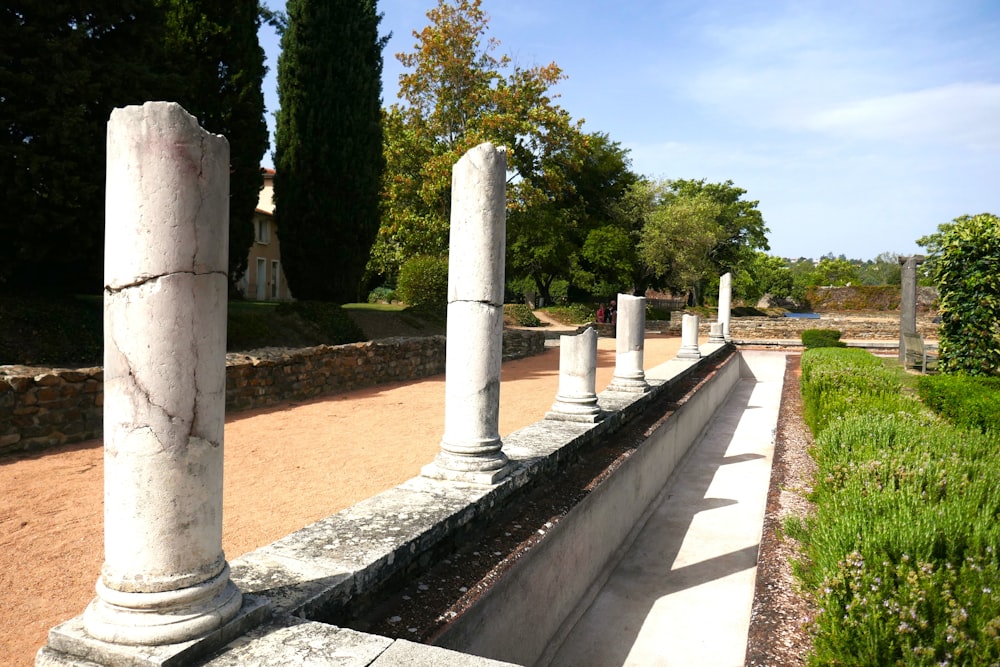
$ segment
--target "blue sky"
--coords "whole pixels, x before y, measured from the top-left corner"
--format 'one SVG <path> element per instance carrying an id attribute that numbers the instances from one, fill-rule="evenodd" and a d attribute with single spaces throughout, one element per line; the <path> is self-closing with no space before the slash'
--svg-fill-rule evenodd
<path id="1" fill-rule="evenodd" d="M 684 0 L 482 0 L 490 19 L 490 34 L 501 42 L 499 49 L 523 67 L 556 62 L 568 77 L 553 89 L 559 104 L 590 131 L 603 131 L 630 151 L 633 171 L 654 178 L 705 178 L 712 182 L 731 180 L 756 200 L 768 226 L 771 254 L 792 257 L 840 254 L 869 260 L 886 251 L 905 254 L 921 251 L 914 241 L 961 214 L 1000 211 L 1000 1 L 936 1 L 902 0 L 770 1 Z M 412 32 L 427 25 L 426 12 L 437 0 L 381 0 L 382 32 L 394 34 L 385 51 L 383 104 L 395 102 L 400 65 L 394 54 L 413 48 Z M 275 78 L 278 44 L 271 30 L 262 28 L 261 37 L 271 71 L 264 85 L 269 116 L 278 107 Z M 270 0 L 270 7 L 283 10 L 284 3 Z"/>

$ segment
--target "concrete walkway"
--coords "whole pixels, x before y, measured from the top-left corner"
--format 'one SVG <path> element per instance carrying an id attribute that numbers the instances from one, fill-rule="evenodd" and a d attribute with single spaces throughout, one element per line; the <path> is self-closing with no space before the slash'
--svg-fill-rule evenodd
<path id="1" fill-rule="evenodd" d="M 551 660 L 553 667 L 620 666 L 736 667 L 743 665 L 756 575 L 756 563 L 770 476 L 776 426 L 785 366 L 785 353 L 747 350 L 742 353 L 753 377 L 741 379 L 669 480 L 629 549 L 593 597 Z"/>

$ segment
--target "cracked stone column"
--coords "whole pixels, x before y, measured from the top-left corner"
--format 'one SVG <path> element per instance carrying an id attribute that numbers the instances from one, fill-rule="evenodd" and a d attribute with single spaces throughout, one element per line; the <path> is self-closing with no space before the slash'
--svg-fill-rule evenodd
<path id="1" fill-rule="evenodd" d="M 684 314 L 682 320 L 682 344 L 676 356 L 682 359 L 698 359 L 702 356 L 699 349 L 698 340 L 699 316 L 692 314 Z"/>
<path id="2" fill-rule="evenodd" d="M 720 277 L 720 287 L 718 303 L 718 320 L 722 327 L 722 333 L 724 338 L 727 342 L 732 340 L 730 327 L 731 311 L 732 287 L 732 274 L 728 272 Z"/>
<path id="3" fill-rule="evenodd" d="M 229 568 L 221 547 L 227 276 L 229 148 L 226 138 L 203 131 L 193 117 L 175 103 L 154 102 L 113 110 L 108 125 L 104 319 L 105 559 L 96 594 L 83 617 L 89 635 L 116 644 L 161 645 L 177 643 L 211 633 L 240 611 L 242 596 L 229 577 Z"/>
<path id="4" fill-rule="evenodd" d="M 445 426 L 440 453 L 422 472 L 427 477 L 492 484 L 508 474 L 510 469 L 498 431 L 502 342 L 506 216 L 506 161 L 504 151 L 484 142 L 468 152 L 453 166 L 448 293 L 446 359 Z"/>
<path id="5" fill-rule="evenodd" d="M 558 391 L 555 402 L 544 418 L 553 420 L 595 423 L 601 419 L 601 414 L 596 393 L 596 376 L 597 332 L 589 327 L 579 335 L 560 335 L 560 370 Z"/>
<path id="6" fill-rule="evenodd" d="M 607 390 L 614 391 L 636 393 L 643 393 L 649 390 L 643 370 L 646 297 L 637 297 L 619 293 L 617 301 L 616 342 L 616 364 L 614 374 Z"/>

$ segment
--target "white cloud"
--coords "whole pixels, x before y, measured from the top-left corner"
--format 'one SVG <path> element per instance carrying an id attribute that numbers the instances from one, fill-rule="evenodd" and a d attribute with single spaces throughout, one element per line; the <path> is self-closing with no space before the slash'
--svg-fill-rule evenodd
<path id="1" fill-rule="evenodd" d="M 888 139 L 900 141 L 939 144 L 952 144 L 974 149 L 999 149 L 1000 143 L 1000 84 L 976 83 L 957 83 L 913 92 L 879 96 L 833 107 L 810 115 L 802 119 L 803 128 L 832 134 L 851 139 Z"/>

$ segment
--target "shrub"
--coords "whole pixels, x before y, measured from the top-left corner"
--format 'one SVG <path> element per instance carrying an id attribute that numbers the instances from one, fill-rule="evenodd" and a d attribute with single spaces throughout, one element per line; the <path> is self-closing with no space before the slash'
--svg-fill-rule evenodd
<path id="1" fill-rule="evenodd" d="M 367 300 L 368 303 L 390 303 L 397 298 L 395 290 L 386 286 L 381 286 L 373 289 L 369 294 Z"/>
<path id="2" fill-rule="evenodd" d="M 647 302 L 646 309 L 646 313 L 645 313 L 647 321 L 669 321 L 671 318 L 671 312 L 668 310 L 655 307 Z"/>
<path id="3" fill-rule="evenodd" d="M 807 329 L 802 332 L 801 337 L 803 345 L 807 348 L 838 347 L 846 347 L 846 343 L 840 341 L 841 332 L 833 329 Z"/>
<path id="4" fill-rule="evenodd" d="M 529 306 L 525 304 L 505 304 L 503 308 L 504 316 L 505 320 L 508 320 L 519 326 L 534 327 L 542 326 L 542 322 L 536 317 Z"/>
<path id="5" fill-rule="evenodd" d="M 546 307 L 542 309 L 546 314 L 562 324 L 573 325 L 585 324 L 594 321 L 596 314 L 596 309 L 581 303 L 575 303 L 566 305 Z"/>
<path id="6" fill-rule="evenodd" d="M 1000 320 L 1000 274 L 996 271 L 1000 258 L 1000 217 L 984 213 L 973 216 L 963 216 L 939 227 L 941 231 L 927 239 L 933 253 L 930 261 L 933 277 L 939 286 L 941 322 L 939 334 L 939 371 L 946 373 L 962 372 L 972 375 L 1000 375 L 1000 337 L 997 325 Z"/>
<path id="7" fill-rule="evenodd" d="M 888 409 L 895 409 L 900 392 L 901 382 L 896 371 L 887 367 L 882 361 L 864 350 L 833 348 L 814 348 L 803 353 L 801 365 L 802 374 L 801 387 L 803 398 L 803 419 L 817 435 L 827 423 L 843 414 L 863 407 L 881 404 Z"/>
<path id="8" fill-rule="evenodd" d="M 427 308 L 433 310 L 442 310 L 447 307 L 448 291 L 448 262 L 446 258 L 431 256 L 417 256 L 406 261 L 401 267 L 397 283 L 396 293 L 402 301 L 416 308 Z"/>
<path id="9" fill-rule="evenodd" d="M 817 349 L 803 354 L 802 383 L 804 406 L 814 417 L 816 475 L 812 497 L 816 510 L 807 518 L 786 522 L 786 533 L 802 542 L 803 556 L 794 570 L 806 589 L 811 590 L 818 611 L 813 627 L 813 650 L 807 664 L 933 665 L 938 664 L 996 664 L 1000 657 L 1000 553 L 1000 524 L 995 520 L 1000 511 L 1000 438 L 994 432 L 980 433 L 958 428 L 935 416 L 914 398 L 903 395 L 899 372 L 860 350 Z M 933 394 L 947 396 L 954 386 Z"/>
<path id="10" fill-rule="evenodd" d="M 995 429 L 1000 422 L 1000 378 L 990 377 L 958 375 L 923 375 L 918 380 L 918 392 L 925 404 L 946 419 L 958 426 L 984 432 L 989 429 Z"/>

